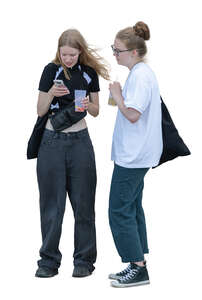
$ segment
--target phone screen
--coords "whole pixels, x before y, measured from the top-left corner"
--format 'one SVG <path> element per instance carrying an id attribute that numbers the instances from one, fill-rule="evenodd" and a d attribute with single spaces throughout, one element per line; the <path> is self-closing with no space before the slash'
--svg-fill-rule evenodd
<path id="1" fill-rule="evenodd" d="M 64 85 L 64 84 L 63 80 L 54 80 L 54 83 L 58 86 Z"/>

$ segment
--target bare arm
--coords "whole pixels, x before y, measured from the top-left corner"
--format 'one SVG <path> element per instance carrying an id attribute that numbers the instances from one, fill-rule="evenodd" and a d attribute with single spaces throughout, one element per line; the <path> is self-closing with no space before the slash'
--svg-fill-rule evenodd
<path id="1" fill-rule="evenodd" d="M 118 99 L 117 104 L 120 110 L 125 117 L 132 123 L 133 123 L 137 122 L 140 117 L 141 113 L 136 110 L 133 108 L 128 108 L 125 106 L 123 97 L 121 96 L 119 100 Z"/>
<path id="2" fill-rule="evenodd" d="M 117 104 L 120 110 L 125 117 L 132 123 L 133 123 L 137 122 L 141 115 L 141 113 L 133 108 L 127 108 L 124 103 L 124 99 L 122 95 L 120 83 L 116 82 L 112 83 L 114 84 L 110 84 L 109 88 L 113 98 Z"/>
<path id="3" fill-rule="evenodd" d="M 55 85 L 54 84 L 48 92 L 44 92 L 40 91 L 39 93 L 37 107 L 37 112 L 38 116 L 42 117 L 44 115 L 48 112 L 50 105 L 54 97 L 60 97 L 64 95 L 69 94 L 69 91 L 65 86 L 59 87 Z"/>
<path id="4" fill-rule="evenodd" d="M 48 93 L 40 91 L 38 96 L 37 111 L 38 116 L 42 117 L 44 115 L 48 112 L 49 108 L 54 96 L 52 95 L 48 92 Z"/>
<path id="5" fill-rule="evenodd" d="M 90 102 L 88 98 L 85 98 L 83 101 L 84 107 L 91 115 L 95 117 L 98 116 L 99 112 L 99 96 L 98 92 L 94 92 L 96 93 L 90 93 Z"/>

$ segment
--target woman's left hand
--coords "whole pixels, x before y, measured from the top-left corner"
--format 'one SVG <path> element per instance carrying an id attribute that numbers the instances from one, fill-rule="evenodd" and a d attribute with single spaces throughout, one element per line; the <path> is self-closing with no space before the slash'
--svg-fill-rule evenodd
<path id="1" fill-rule="evenodd" d="M 83 106 L 85 110 L 88 110 L 89 102 L 89 96 L 85 97 L 82 101 Z"/>
<path id="2" fill-rule="evenodd" d="M 121 86 L 119 82 L 114 82 L 109 84 L 109 89 L 111 93 L 112 97 L 118 105 L 118 102 L 120 102 L 122 98 L 122 91 Z"/>

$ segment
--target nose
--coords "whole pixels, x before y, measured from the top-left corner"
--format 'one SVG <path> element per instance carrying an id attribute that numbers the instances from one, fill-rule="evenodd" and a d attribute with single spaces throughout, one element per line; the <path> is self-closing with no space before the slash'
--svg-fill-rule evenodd
<path id="1" fill-rule="evenodd" d="M 66 59 L 65 62 L 66 63 L 68 64 L 72 62 L 73 61 L 70 57 L 69 59 Z"/>

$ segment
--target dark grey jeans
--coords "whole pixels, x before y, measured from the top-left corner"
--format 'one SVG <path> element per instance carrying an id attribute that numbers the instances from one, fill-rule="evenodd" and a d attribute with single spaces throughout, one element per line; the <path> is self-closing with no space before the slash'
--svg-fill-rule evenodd
<path id="1" fill-rule="evenodd" d="M 55 269 L 59 267 L 62 255 L 59 250 L 59 244 L 66 201 L 66 195 L 67 191 L 73 209 L 75 221 L 74 242 L 74 266 L 82 265 L 87 267 L 90 271 L 94 270 L 94 263 L 96 259 L 96 243 L 95 220 L 95 214 L 94 210 L 96 183 L 96 172 L 94 152 L 92 144 L 87 129 L 82 130 L 74 133 L 59 133 L 45 129 L 39 151 L 37 163 L 37 172 L 40 197 L 41 230 L 42 232 L 42 246 L 40 250 L 41 259 L 37 262 L 39 266 L 44 266 Z"/>

